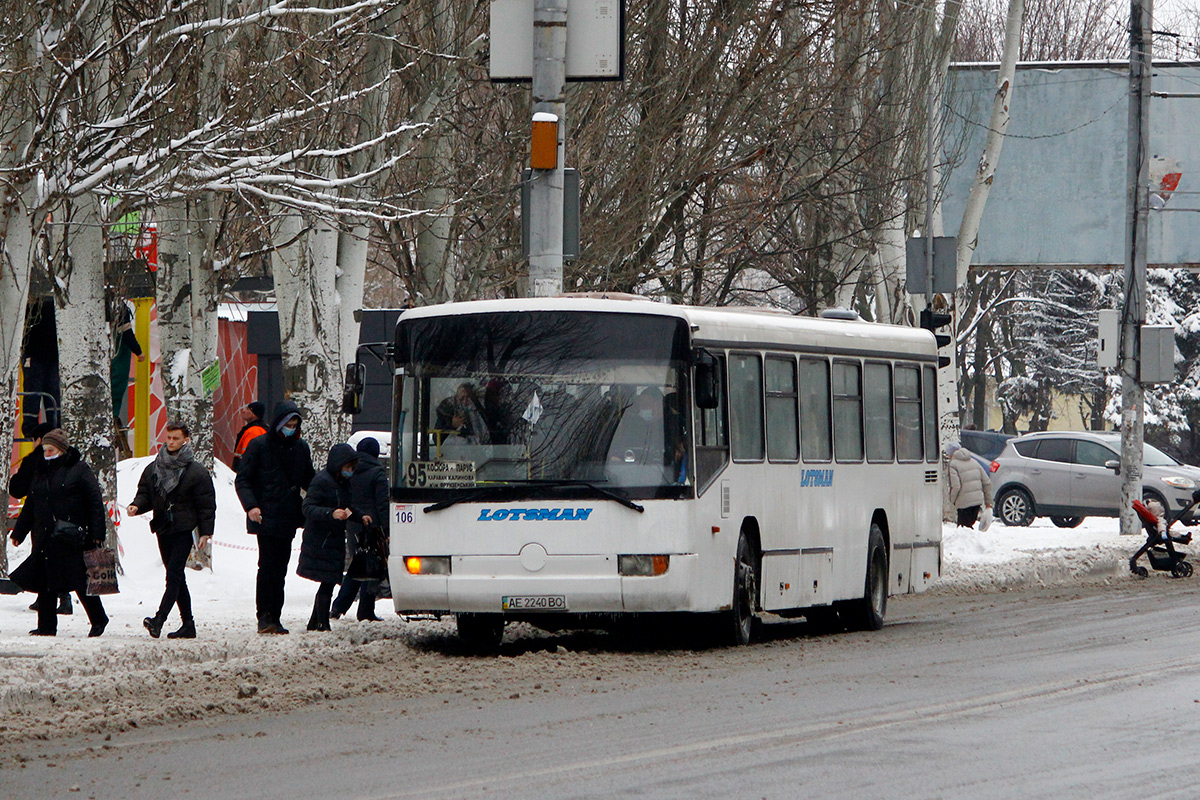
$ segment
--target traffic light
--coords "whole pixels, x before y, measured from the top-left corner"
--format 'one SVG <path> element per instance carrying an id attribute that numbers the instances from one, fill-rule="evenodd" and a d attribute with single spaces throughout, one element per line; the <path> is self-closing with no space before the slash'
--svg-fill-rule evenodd
<path id="1" fill-rule="evenodd" d="M 942 312 L 936 312 L 926 307 L 920 313 L 920 326 L 934 333 L 937 346 L 939 350 L 951 344 L 951 335 L 937 333 L 937 329 L 950 325 L 952 321 L 951 314 Z M 939 355 L 938 362 L 939 368 L 949 367 L 951 361 L 949 357 Z"/>

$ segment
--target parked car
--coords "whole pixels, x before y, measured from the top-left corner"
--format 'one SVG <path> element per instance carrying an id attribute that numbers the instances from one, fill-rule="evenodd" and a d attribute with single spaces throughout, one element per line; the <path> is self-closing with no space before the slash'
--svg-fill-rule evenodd
<path id="1" fill-rule="evenodd" d="M 1056 432 L 1028 433 L 1009 440 L 1001 454 L 994 459 L 991 478 L 995 496 L 995 515 L 1008 526 L 1027 526 L 1038 516 L 1048 516 L 1058 527 L 1076 527 L 1087 516 L 1118 517 L 1122 482 L 1120 471 L 1120 434 L 1115 432 Z M 1191 503 L 1193 490 L 1200 486 L 1200 468 L 1185 465 L 1149 444 L 1144 446 L 1143 500 L 1158 500 L 1170 515 L 1178 515 Z"/>
<path id="2" fill-rule="evenodd" d="M 1013 435 L 992 431 L 962 430 L 960 434 L 960 444 L 973 453 L 982 457 L 990 462 L 1002 453 L 1008 441 L 1014 437 Z"/>

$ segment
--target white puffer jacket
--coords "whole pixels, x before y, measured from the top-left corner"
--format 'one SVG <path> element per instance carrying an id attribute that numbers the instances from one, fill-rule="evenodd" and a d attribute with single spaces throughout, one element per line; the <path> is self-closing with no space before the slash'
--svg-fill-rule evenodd
<path id="1" fill-rule="evenodd" d="M 950 487 L 950 499 L 956 509 L 969 508 L 975 506 L 991 505 L 992 490 L 990 479 L 986 471 L 965 448 L 960 448 L 953 453 L 950 459 L 948 470 Z"/>

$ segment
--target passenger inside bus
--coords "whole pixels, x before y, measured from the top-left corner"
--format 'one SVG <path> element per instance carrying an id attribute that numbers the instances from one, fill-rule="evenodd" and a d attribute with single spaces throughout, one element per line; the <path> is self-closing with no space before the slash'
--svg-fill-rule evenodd
<path id="1" fill-rule="evenodd" d="M 684 440 L 676 392 L 665 395 L 658 387 L 650 386 L 623 401 L 618 400 L 622 410 L 608 450 L 609 465 L 629 465 L 650 466 L 660 469 L 666 482 L 681 483 L 680 475 L 683 470 Z"/>
<path id="2" fill-rule="evenodd" d="M 490 442 L 490 434 L 488 426 L 484 424 L 484 415 L 473 383 L 465 382 L 457 387 L 455 395 L 446 398 L 437 406 L 435 428 L 449 435 L 462 436 L 470 441 L 485 444 Z"/>

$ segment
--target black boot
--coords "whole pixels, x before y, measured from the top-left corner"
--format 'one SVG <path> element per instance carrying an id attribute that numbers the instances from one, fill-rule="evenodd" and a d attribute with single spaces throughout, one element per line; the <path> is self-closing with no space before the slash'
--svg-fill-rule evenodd
<path id="1" fill-rule="evenodd" d="M 155 616 L 156 617 L 145 617 L 142 623 L 152 637 L 156 639 L 160 637 L 164 621 Z"/>
<path id="2" fill-rule="evenodd" d="M 196 638 L 196 630 L 194 621 L 190 620 L 184 622 L 178 630 L 167 633 L 167 639 L 192 639 Z"/>
<path id="3" fill-rule="evenodd" d="M 59 598 L 59 602 L 56 613 L 60 615 L 69 615 L 73 614 L 73 608 L 71 599 L 69 594 L 62 594 Z"/>

